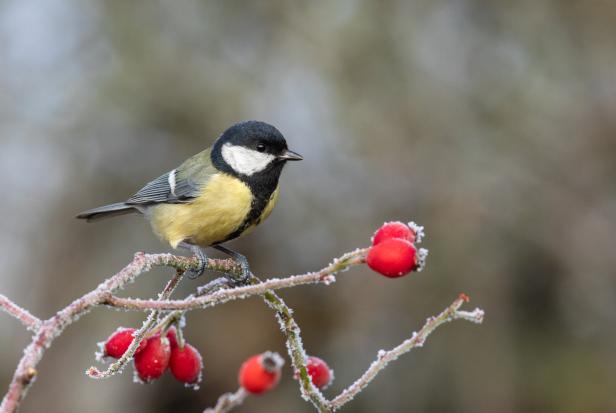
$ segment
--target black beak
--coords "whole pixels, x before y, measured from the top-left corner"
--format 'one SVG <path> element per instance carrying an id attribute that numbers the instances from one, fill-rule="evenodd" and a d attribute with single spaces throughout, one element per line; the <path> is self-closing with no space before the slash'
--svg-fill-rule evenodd
<path id="1" fill-rule="evenodd" d="M 279 155 L 278 158 L 279 160 L 290 161 L 298 161 L 303 160 L 302 156 L 295 152 L 290 150 L 286 150 L 283 154 Z"/>

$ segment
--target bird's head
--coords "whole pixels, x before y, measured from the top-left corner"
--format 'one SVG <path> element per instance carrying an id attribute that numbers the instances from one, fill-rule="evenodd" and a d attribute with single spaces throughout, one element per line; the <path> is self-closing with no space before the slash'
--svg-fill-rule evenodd
<path id="1" fill-rule="evenodd" d="M 218 169 L 235 175 L 249 177 L 256 175 L 269 173 L 280 170 L 287 161 L 303 160 L 302 156 L 288 149 L 286 139 L 274 126 L 258 121 L 244 121 L 236 124 L 224 131 L 214 144 L 212 150 L 212 161 Z"/>

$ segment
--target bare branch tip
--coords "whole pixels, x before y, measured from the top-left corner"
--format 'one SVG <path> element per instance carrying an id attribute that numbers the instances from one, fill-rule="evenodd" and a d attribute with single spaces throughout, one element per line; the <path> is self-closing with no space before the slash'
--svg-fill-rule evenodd
<path id="1" fill-rule="evenodd" d="M 470 296 L 462 292 L 463 293 L 460 293 L 458 298 L 464 302 L 466 303 L 470 302 Z"/>
<path id="2" fill-rule="evenodd" d="M 93 366 L 90 366 L 85 372 L 86 375 L 91 378 L 96 379 L 102 378 L 102 372 L 97 368 Z"/>
<path id="3" fill-rule="evenodd" d="M 477 308 L 472 311 L 456 311 L 455 318 L 459 319 L 463 319 L 474 323 L 479 324 L 483 323 L 485 314 L 484 310 L 480 309 L 481 308 Z"/>

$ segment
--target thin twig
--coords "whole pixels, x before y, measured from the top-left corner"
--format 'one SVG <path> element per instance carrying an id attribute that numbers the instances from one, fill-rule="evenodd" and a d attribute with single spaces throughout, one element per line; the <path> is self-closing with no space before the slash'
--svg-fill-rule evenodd
<path id="1" fill-rule="evenodd" d="M 424 326 L 410 338 L 404 341 L 394 348 L 388 351 L 382 350 L 378 352 L 377 358 L 362 375 L 362 376 L 328 403 L 328 411 L 335 411 L 350 401 L 372 381 L 390 362 L 395 360 L 402 355 L 410 351 L 414 348 L 422 346 L 429 335 L 441 325 L 450 321 L 458 319 L 462 319 L 480 324 L 483 321 L 484 313 L 482 309 L 476 309 L 472 312 L 458 311 L 464 302 L 468 301 L 468 297 L 462 293 L 454 302 L 437 316 L 428 318 Z"/>
<path id="2" fill-rule="evenodd" d="M 21 322 L 28 330 L 35 331 L 38 329 L 41 323 L 41 320 L 34 316 L 28 311 L 19 306 L 12 301 L 4 295 L 0 294 L 0 309 L 1 309 Z"/>
<path id="3" fill-rule="evenodd" d="M 216 405 L 212 408 L 208 408 L 202 413 L 226 413 L 236 407 L 241 405 L 248 395 L 244 388 L 240 387 L 236 392 L 232 393 L 225 393 L 220 396 L 218 400 Z"/>
<path id="4" fill-rule="evenodd" d="M 267 291 L 263 296 L 266 303 L 276 311 L 277 318 L 283 332 L 287 338 L 287 346 L 294 370 L 298 372 L 300 385 L 300 391 L 303 398 L 309 401 L 321 412 L 327 412 L 327 400 L 313 383 L 311 378 L 308 373 L 306 365 L 307 361 L 307 356 L 302 343 L 300 328 L 292 316 L 293 312 L 278 295 L 271 291 Z"/>

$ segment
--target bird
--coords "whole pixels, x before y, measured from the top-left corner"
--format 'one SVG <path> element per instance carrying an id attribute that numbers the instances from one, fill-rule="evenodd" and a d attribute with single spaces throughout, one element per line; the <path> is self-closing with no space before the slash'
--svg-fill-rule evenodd
<path id="1" fill-rule="evenodd" d="M 301 155 L 289 149 L 282 133 L 272 125 L 261 121 L 250 120 L 237 123 L 225 130 L 210 147 L 184 161 L 181 165 L 148 183 L 125 201 L 102 206 L 79 213 L 76 218 L 92 222 L 112 217 L 134 213 L 143 215 L 148 219 L 155 234 L 172 247 L 187 249 L 198 258 L 198 267 L 187 272 L 188 278 L 197 278 L 205 271 L 207 257 L 204 249 L 210 247 L 219 250 L 236 260 L 242 267 L 242 280 L 247 280 L 251 273 L 246 257 L 222 245 L 250 232 L 270 215 L 279 197 L 279 179 L 284 166 L 289 161 L 298 161 L 304 159 Z"/>

